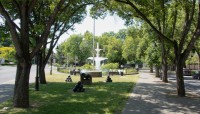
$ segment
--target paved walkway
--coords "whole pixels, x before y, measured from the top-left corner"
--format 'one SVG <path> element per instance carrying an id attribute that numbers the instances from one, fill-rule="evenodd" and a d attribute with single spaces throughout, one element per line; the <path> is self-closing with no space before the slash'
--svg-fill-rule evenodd
<path id="1" fill-rule="evenodd" d="M 200 93 L 199 95 L 200 86 L 198 86 L 198 90 L 190 90 L 186 89 L 186 97 L 177 97 L 176 93 L 176 89 L 175 76 L 170 76 L 169 81 L 169 83 L 163 83 L 159 78 L 155 78 L 155 75 L 153 74 L 141 71 L 140 73 L 140 77 L 137 84 L 132 93 L 123 111 L 122 110 L 122 114 L 200 114 Z M 196 81 L 200 83 L 200 80 L 196 80 Z"/>

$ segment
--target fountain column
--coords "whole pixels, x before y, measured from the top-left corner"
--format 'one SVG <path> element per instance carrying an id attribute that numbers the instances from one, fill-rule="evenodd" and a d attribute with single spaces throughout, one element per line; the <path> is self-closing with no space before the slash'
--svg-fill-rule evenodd
<path id="1" fill-rule="evenodd" d="M 95 50 L 96 52 L 96 56 L 95 57 L 91 57 L 87 58 L 94 61 L 92 62 L 95 63 L 95 70 L 101 70 L 101 61 L 108 59 L 104 57 L 100 57 L 100 51 L 103 49 L 99 49 L 99 44 L 97 41 L 97 46 Z"/>
<path id="2" fill-rule="evenodd" d="M 103 49 L 99 49 L 99 43 L 97 41 L 97 48 L 95 49 L 96 53 L 95 64 L 95 68 L 96 70 L 100 70 L 101 60 L 99 57 L 100 53 L 99 52 Z"/>

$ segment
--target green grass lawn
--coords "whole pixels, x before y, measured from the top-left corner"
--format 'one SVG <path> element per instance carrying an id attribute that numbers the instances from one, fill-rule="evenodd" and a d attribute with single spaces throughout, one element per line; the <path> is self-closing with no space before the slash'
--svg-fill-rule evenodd
<path id="1" fill-rule="evenodd" d="M 78 93 L 74 93 L 72 90 L 76 84 L 80 80 L 80 76 L 71 76 L 73 81 L 72 83 L 66 83 L 65 80 L 68 75 L 59 74 L 53 75 L 48 75 L 47 80 L 48 84 L 40 85 L 40 91 L 35 91 L 34 85 L 30 85 L 30 103 L 31 107 L 27 109 L 13 108 L 11 100 L 7 102 L 0 104 L 0 113 L 19 114 L 35 114 L 33 113 L 42 114 L 107 114 L 120 113 L 125 105 L 130 93 L 138 78 L 138 75 L 115 76 L 111 76 L 113 83 L 105 83 L 106 76 L 99 78 L 92 78 L 93 83 L 90 85 L 84 85 L 85 92 Z M 2 110 L 3 107 L 9 107 L 7 111 Z"/>

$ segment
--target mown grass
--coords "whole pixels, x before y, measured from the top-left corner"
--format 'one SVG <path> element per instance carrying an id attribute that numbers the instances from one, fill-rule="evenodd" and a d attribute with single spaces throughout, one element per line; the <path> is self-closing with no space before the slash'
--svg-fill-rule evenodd
<path id="1" fill-rule="evenodd" d="M 105 83 L 106 76 L 99 78 L 93 78 L 93 83 L 90 85 L 83 85 L 86 90 L 85 92 L 78 93 L 74 93 L 72 90 L 73 88 L 80 79 L 80 76 L 71 76 L 73 81 L 72 83 L 66 83 L 65 80 L 67 76 L 62 74 L 48 75 L 47 78 L 48 84 L 40 85 L 40 91 L 35 91 L 34 85 L 30 85 L 30 103 L 31 107 L 27 109 L 13 108 L 11 100 L 7 102 L 0 104 L 0 109 L 2 109 L 4 107 L 10 107 L 6 110 L 0 110 L 0 114 L 1 113 L 18 114 L 55 114 L 106 114 L 120 113 L 122 110 L 128 98 L 130 93 L 138 78 L 138 75 L 115 76 L 111 76 L 113 83 Z"/>

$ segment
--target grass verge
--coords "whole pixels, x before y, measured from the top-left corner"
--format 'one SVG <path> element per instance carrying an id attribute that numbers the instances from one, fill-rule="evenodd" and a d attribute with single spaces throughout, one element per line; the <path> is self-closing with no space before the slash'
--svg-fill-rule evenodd
<path id="1" fill-rule="evenodd" d="M 90 85 L 83 85 L 86 91 L 81 93 L 74 93 L 72 90 L 73 88 L 80 79 L 80 76 L 72 76 L 73 83 L 66 83 L 65 80 L 67 76 L 63 74 L 55 74 L 53 75 L 48 75 L 47 78 L 48 84 L 40 85 L 40 91 L 35 91 L 34 85 L 30 85 L 30 103 L 31 107 L 27 109 L 15 108 L 12 107 L 12 101 L 10 100 L 1 104 L 0 105 L 0 113 L 7 114 L 7 113 L 12 114 L 35 114 L 33 113 L 42 114 L 64 114 L 62 113 L 69 114 L 109 114 L 120 113 L 125 105 L 130 93 L 138 78 L 138 75 L 115 76 L 111 76 L 113 83 L 105 83 L 106 76 L 99 78 L 93 78 L 93 83 Z M 7 107 L 9 108 L 3 111 L 3 107 Z"/>

